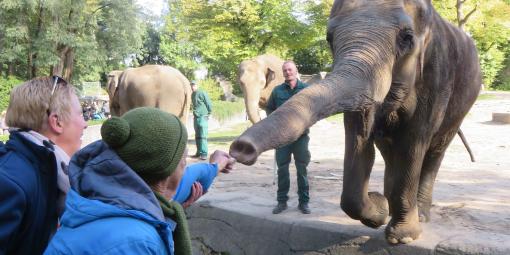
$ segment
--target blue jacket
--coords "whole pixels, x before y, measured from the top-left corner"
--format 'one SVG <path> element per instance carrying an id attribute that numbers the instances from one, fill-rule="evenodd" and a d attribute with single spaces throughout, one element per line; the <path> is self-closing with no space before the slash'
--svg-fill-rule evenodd
<path id="1" fill-rule="evenodd" d="M 57 224 L 57 198 L 58 192 L 57 183 L 57 170 L 55 156 L 52 150 L 52 145 L 40 146 L 29 141 L 17 132 L 12 132 L 9 141 L 4 145 L 0 143 L 0 254 L 41 254 L 48 243 L 51 234 L 55 231 Z"/>
<path id="2" fill-rule="evenodd" d="M 205 194 L 208 190 L 217 174 L 218 168 L 217 164 L 203 163 L 198 163 L 187 166 L 180 181 L 179 185 L 173 198 L 173 200 L 182 204 L 187 200 L 191 193 L 192 186 L 194 182 L 199 181 L 202 187 Z"/>
<path id="3" fill-rule="evenodd" d="M 173 254 L 174 248 L 172 233 L 176 225 L 174 221 L 164 218 L 162 210 L 154 194 L 146 183 L 128 166 L 103 141 L 97 141 L 82 149 L 72 158 L 69 169 L 69 175 L 71 187 L 66 200 L 66 208 L 61 220 L 61 225 L 44 254 Z"/>

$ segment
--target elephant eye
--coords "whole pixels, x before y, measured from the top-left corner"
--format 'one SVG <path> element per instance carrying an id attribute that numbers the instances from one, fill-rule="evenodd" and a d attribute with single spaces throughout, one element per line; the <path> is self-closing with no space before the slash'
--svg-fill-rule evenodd
<path id="1" fill-rule="evenodd" d="M 411 50 L 414 46 L 414 34 L 412 29 L 406 28 L 400 30 L 398 35 L 397 42 L 398 48 L 398 52 L 400 56 L 404 55 Z"/>

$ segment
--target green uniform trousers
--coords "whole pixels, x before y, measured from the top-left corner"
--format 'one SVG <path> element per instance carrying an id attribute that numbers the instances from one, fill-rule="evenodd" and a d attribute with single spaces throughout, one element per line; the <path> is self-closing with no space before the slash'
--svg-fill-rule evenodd
<path id="1" fill-rule="evenodd" d="M 197 154 L 200 156 L 207 156 L 208 154 L 208 145 L 207 141 L 208 131 L 208 117 L 209 116 L 206 115 L 202 116 L 194 116 L 195 141 L 197 149 Z"/>
<path id="2" fill-rule="evenodd" d="M 291 153 L 294 157 L 294 160 L 297 171 L 297 179 L 298 189 L 299 203 L 308 203 L 309 199 L 309 186 L 307 178 L 307 167 L 310 161 L 311 156 L 308 148 L 309 138 L 308 134 L 304 134 L 299 139 L 292 143 L 283 147 L 276 149 L 276 160 L 278 167 L 278 179 L 277 202 L 285 202 L 289 199 L 288 194 L 290 184 L 289 173 L 289 165 L 291 161 Z"/>

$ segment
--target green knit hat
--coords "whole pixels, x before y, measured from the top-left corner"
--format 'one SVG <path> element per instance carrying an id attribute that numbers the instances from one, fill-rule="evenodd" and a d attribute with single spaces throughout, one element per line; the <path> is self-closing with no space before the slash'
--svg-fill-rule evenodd
<path id="1" fill-rule="evenodd" d="M 113 117 L 105 122 L 101 128 L 101 134 L 102 138 L 119 156 L 125 163 L 129 166 L 141 177 L 145 180 L 149 179 L 154 180 L 163 179 L 171 175 L 175 170 L 181 159 L 185 149 L 187 141 L 187 133 L 186 129 L 179 119 L 174 115 L 160 110 L 156 108 L 146 107 L 141 107 L 128 111 L 121 117 Z"/>

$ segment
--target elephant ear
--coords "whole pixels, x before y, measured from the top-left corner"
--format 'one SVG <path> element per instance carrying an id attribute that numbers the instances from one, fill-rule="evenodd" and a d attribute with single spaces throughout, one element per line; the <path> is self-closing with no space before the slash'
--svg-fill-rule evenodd
<path id="1" fill-rule="evenodd" d="M 270 68 L 267 68 L 266 75 L 266 82 L 265 87 L 267 87 L 270 82 L 276 79 L 276 75 L 274 71 Z"/>

